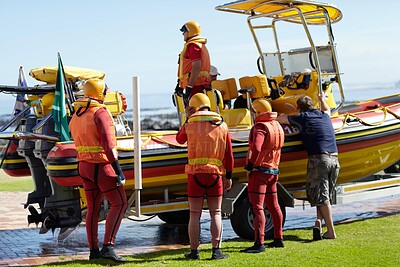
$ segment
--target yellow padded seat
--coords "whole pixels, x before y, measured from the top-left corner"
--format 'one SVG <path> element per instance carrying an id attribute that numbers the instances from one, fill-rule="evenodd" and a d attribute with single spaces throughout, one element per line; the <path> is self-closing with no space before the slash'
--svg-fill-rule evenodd
<path id="1" fill-rule="evenodd" d="M 212 88 L 211 90 L 205 90 L 206 95 L 207 95 L 210 100 L 210 107 L 211 111 L 215 112 L 220 113 L 221 109 L 222 111 L 224 107 L 222 95 L 220 91 Z"/>
<path id="2" fill-rule="evenodd" d="M 234 127 L 247 127 L 252 125 L 251 115 L 249 110 L 245 108 L 242 108 L 238 109 L 234 109 L 222 110 L 220 113 L 224 121 L 227 125 L 227 126 L 231 128 Z"/>
<path id="3" fill-rule="evenodd" d="M 215 80 L 211 82 L 211 87 L 216 89 L 221 92 L 223 100 L 225 101 L 237 98 L 238 96 L 238 91 L 236 82 L 235 78 L 228 78 L 230 79 L 220 80 Z"/>
<path id="4" fill-rule="evenodd" d="M 250 93 L 251 98 L 260 98 L 269 96 L 271 91 L 268 85 L 267 79 L 265 75 L 257 75 L 255 76 L 248 76 L 242 77 L 239 79 L 240 87 L 241 89 L 248 88 L 254 88 L 254 92 Z M 246 98 L 246 96 L 244 93 L 243 97 Z"/>

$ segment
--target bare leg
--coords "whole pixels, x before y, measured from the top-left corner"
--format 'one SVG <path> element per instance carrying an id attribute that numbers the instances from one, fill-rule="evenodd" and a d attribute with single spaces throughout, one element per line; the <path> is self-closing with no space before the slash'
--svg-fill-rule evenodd
<path id="1" fill-rule="evenodd" d="M 330 204 L 327 204 L 319 206 L 319 211 L 325 222 L 325 224 L 327 228 L 327 232 L 326 232 L 323 234 L 323 238 L 330 239 L 335 239 L 336 237 L 335 231 L 334 228 L 332 216 L 332 211 L 331 206 Z"/>

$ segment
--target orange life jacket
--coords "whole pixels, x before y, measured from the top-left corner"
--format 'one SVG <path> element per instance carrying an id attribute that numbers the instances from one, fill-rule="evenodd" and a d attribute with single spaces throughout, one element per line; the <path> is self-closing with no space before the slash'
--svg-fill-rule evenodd
<path id="1" fill-rule="evenodd" d="M 266 128 L 267 133 L 259 155 L 254 163 L 254 167 L 259 167 L 259 166 L 272 169 L 274 168 L 278 168 L 280 162 L 281 152 L 281 148 L 284 144 L 284 132 L 280 124 L 276 121 L 277 113 L 275 112 L 266 112 L 257 117 L 255 124 Z M 252 148 L 253 142 L 252 138 L 253 134 L 253 127 L 250 132 L 249 145 L 250 151 Z M 249 153 L 247 156 L 246 162 L 248 162 Z"/>
<path id="2" fill-rule="evenodd" d="M 95 112 L 101 108 L 107 109 L 106 105 L 101 104 L 94 100 L 90 100 L 90 104 L 87 108 L 88 99 L 81 99 L 73 103 L 77 111 L 72 118 L 69 125 L 72 137 L 74 141 L 78 155 L 77 157 L 78 161 L 83 161 L 93 163 L 108 163 L 109 161 L 101 144 L 100 136 L 94 118 Z M 112 118 L 110 120 L 110 133 L 112 133 L 115 144 L 116 144 L 114 125 Z M 77 112 L 81 106 L 83 110 L 87 109 L 82 113 Z M 78 114 L 82 114 L 79 117 Z"/>
<path id="3" fill-rule="evenodd" d="M 201 51 L 201 67 L 200 72 L 193 86 L 204 85 L 209 85 L 211 81 L 210 74 L 210 58 L 208 50 L 206 47 L 206 39 L 199 36 L 197 36 L 192 38 L 186 42 L 180 56 L 178 71 L 178 77 L 180 81 L 180 87 L 185 88 L 188 84 L 189 79 L 192 68 L 192 60 L 187 57 L 187 48 L 189 44 L 195 43 L 200 47 Z"/>
<path id="4" fill-rule="evenodd" d="M 225 170 L 223 164 L 223 160 L 225 156 L 228 129 L 227 125 L 223 122 L 221 117 L 216 113 L 208 111 L 199 111 L 192 115 L 185 126 L 186 127 L 188 154 L 188 163 L 185 167 L 185 174 L 208 173 L 223 175 Z"/>

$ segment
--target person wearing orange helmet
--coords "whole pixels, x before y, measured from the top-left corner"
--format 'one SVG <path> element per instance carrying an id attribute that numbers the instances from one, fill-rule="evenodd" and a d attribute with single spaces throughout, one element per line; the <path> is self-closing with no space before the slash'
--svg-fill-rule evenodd
<path id="1" fill-rule="evenodd" d="M 71 120 L 69 126 L 78 154 L 78 170 L 83 182 L 87 203 L 86 229 L 90 251 L 89 259 L 107 258 L 117 262 L 123 262 L 127 260 L 117 255 L 114 250 L 115 239 L 127 206 L 127 200 L 123 186 L 125 182 L 125 177 L 120 166 L 118 159 L 117 145 L 113 120 L 108 109 L 103 103 L 107 91 L 107 87 L 102 79 L 88 79 L 84 85 L 83 90 L 85 97 L 74 102 L 75 109 L 76 111 Z M 103 193 L 110 203 L 111 207 L 106 219 L 105 230 L 102 249 L 99 252 L 98 235 L 98 216 L 102 201 Z"/>
<path id="2" fill-rule="evenodd" d="M 249 172 L 248 177 L 248 195 L 254 214 L 254 245 L 248 248 L 241 250 L 241 252 L 254 253 L 265 252 L 264 238 L 264 234 L 266 220 L 264 212 L 264 203 L 271 214 L 274 227 L 274 241 L 267 245 L 271 247 L 284 247 L 283 241 L 282 230 L 283 216 L 278 202 L 277 187 L 281 149 L 284 143 L 284 133 L 282 127 L 277 121 L 277 113 L 272 111 L 270 103 L 265 99 L 260 98 L 252 102 L 252 111 L 255 117 L 255 123 L 249 134 L 249 147 L 246 159 L 245 169 Z"/>
<path id="3" fill-rule="evenodd" d="M 188 158 L 188 163 L 185 167 L 185 173 L 188 174 L 188 183 L 187 190 L 190 213 L 190 218 L 188 228 L 191 252 L 185 255 L 186 259 L 200 259 L 199 249 L 200 219 L 202 212 L 204 197 L 206 197 L 211 219 L 210 229 L 212 237 L 212 254 L 211 259 L 221 259 L 229 257 L 221 252 L 222 223 L 221 215 L 222 195 L 224 190 L 228 190 L 232 184 L 231 180 L 234 161 L 230 136 L 227 125 L 223 121 L 219 114 L 210 111 L 210 101 L 206 94 L 201 93 L 197 93 L 190 99 L 188 111 L 188 120 L 180 129 L 176 137 L 177 142 L 181 144 L 187 142 Z M 226 172 L 225 178 L 222 176 Z"/>
<path id="4" fill-rule="evenodd" d="M 184 37 L 185 44 L 183 49 L 179 56 L 178 77 L 179 83 L 175 90 L 176 94 L 184 98 L 185 106 L 189 103 L 190 97 L 197 93 L 201 93 L 205 89 L 210 88 L 211 77 L 210 76 L 210 56 L 207 47 L 206 48 L 207 39 L 201 36 L 200 37 L 201 30 L 199 24 L 194 21 L 184 23 L 180 30 Z"/>

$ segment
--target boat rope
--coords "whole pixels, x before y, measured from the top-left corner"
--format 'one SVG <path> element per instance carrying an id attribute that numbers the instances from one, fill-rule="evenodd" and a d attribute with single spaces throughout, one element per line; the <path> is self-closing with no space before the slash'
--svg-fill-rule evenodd
<path id="1" fill-rule="evenodd" d="M 378 126 L 382 124 L 386 119 L 388 113 L 394 116 L 395 118 L 400 119 L 400 116 L 398 115 L 388 107 L 381 107 L 377 109 L 372 110 L 374 111 L 378 111 L 379 110 L 383 112 L 383 118 L 381 121 L 374 123 L 370 123 L 362 119 L 358 116 L 356 114 L 348 113 L 345 114 L 343 119 L 343 123 L 341 127 L 337 129 L 335 129 L 335 132 L 338 132 L 342 130 L 346 125 L 346 124 L 350 118 L 355 118 L 357 121 L 366 126 Z"/>

